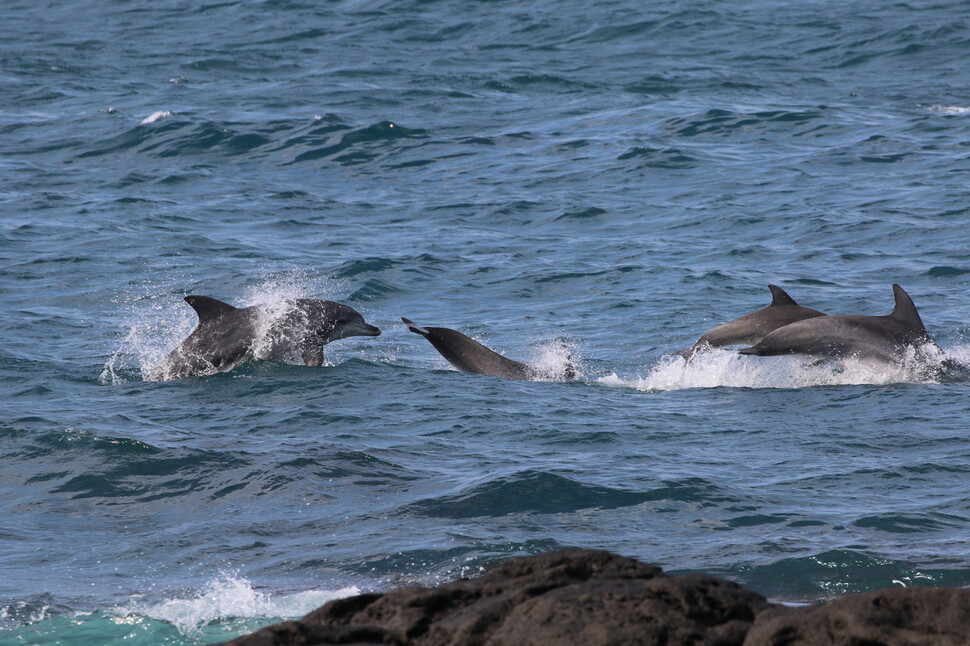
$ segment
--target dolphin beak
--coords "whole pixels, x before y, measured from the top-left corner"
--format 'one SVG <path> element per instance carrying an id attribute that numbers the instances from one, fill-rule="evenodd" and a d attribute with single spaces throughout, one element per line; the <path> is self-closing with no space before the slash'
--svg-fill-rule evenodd
<path id="1" fill-rule="evenodd" d="M 378 336 L 382 333 L 378 327 L 370 325 L 362 321 L 347 324 L 342 331 L 342 337 L 353 336 Z"/>

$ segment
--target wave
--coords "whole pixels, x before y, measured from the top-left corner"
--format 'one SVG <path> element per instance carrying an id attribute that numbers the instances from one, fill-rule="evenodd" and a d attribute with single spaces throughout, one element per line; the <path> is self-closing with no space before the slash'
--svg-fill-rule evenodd
<path id="1" fill-rule="evenodd" d="M 767 564 L 750 566 L 716 567 L 710 570 L 711 574 L 733 578 L 769 597 L 785 601 L 814 602 L 820 599 L 831 599 L 842 595 L 889 587 L 893 585 L 946 586 L 961 585 L 967 575 L 967 569 L 952 569 L 943 561 L 934 569 L 904 560 L 896 560 L 877 553 L 852 549 L 833 549 L 822 552 L 781 559 Z M 804 581 L 813 581 L 816 593 L 806 594 Z"/>
<path id="2" fill-rule="evenodd" d="M 141 155 L 162 159 L 200 156 L 270 158 L 284 164 L 326 159 L 342 165 L 353 165 L 399 152 L 412 141 L 422 142 L 430 135 L 425 129 L 405 127 L 389 120 L 357 127 L 334 115 L 318 116 L 308 123 L 305 119 L 283 119 L 261 122 L 227 122 L 210 120 L 191 113 L 176 113 L 170 110 L 156 110 L 128 130 L 110 136 L 78 153 L 76 159 L 129 155 Z"/>
<path id="3" fill-rule="evenodd" d="M 172 116 L 173 112 L 165 110 L 167 111 L 157 111 L 142 120 L 138 125 L 146 125 L 154 123 L 162 119 Z"/>
<path id="4" fill-rule="evenodd" d="M 954 106 L 947 106 L 938 104 L 938 105 L 929 106 L 927 109 L 932 112 L 940 113 L 946 115 L 965 115 L 970 114 L 970 107 Z"/>
<path id="5" fill-rule="evenodd" d="M 199 589 L 186 596 L 151 602 L 135 599 L 125 606 L 111 609 L 106 613 L 117 621 L 138 621 L 145 617 L 174 625 L 182 633 L 189 636 L 235 633 L 258 620 L 259 624 L 299 617 L 330 600 L 360 594 L 360 589 L 354 586 L 332 590 L 314 590 L 286 595 L 274 596 L 258 591 L 248 579 L 228 574 L 224 574 L 208 582 Z"/>
<path id="6" fill-rule="evenodd" d="M 49 599 L 41 599 L 30 602 L 17 602 L 0 608 L 0 625 L 13 626 L 2 635 L 19 644 L 18 637 L 30 643 L 42 634 L 53 643 L 86 643 L 84 635 L 97 640 L 89 643 L 143 646 L 202 644 L 228 640 L 275 622 L 298 618 L 331 600 L 360 594 L 361 590 L 355 586 L 276 595 L 258 591 L 250 581 L 232 574 L 222 574 L 195 590 L 161 599 L 148 600 L 148 595 L 136 595 L 127 604 L 93 612 L 70 611 L 67 607 L 58 607 Z"/>
<path id="7" fill-rule="evenodd" d="M 772 136 L 781 135 L 795 137 L 815 132 L 827 122 L 832 120 L 831 109 L 821 106 L 813 110 L 768 110 L 748 111 L 740 109 L 727 109 L 717 108 L 681 117 L 676 117 L 666 120 L 661 127 L 665 131 L 680 137 L 712 136 L 723 137 L 737 135 L 749 139 L 752 132 Z"/>
<path id="8" fill-rule="evenodd" d="M 322 159 L 330 159 L 343 165 L 352 165 L 375 159 L 386 147 L 386 142 L 413 139 L 425 139 L 428 135 L 426 130 L 407 128 L 390 121 L 382 121 L 362 128 L 354 129 L 341 135 L 337 141 L 331 141 L 329 136 L 322 143 L 314 136 L 301 137 L 288 143 L 305 151 L 296 155 L 291 163 L 295 163 Z"/>
<path id="9" fill-rule="evenodd" d="M 488 516 L 497 517 L 515 514 L 556 514 L 576 512 L 588 509 L 613 509 L 635 506 L 645 502 L 662 500 L 701 503 L 731 499 L 714 484 L 699 478 L 667 482 L 657 489 L 645 491 L 634 491 L 603 486 L 586 484 L 557 474 L 529 470 L 506 477 L 495 479 L 454 495 L 417 501 L 406 507 L 407 511 L 418 515 L 452 519 L 462 519 Z"/>

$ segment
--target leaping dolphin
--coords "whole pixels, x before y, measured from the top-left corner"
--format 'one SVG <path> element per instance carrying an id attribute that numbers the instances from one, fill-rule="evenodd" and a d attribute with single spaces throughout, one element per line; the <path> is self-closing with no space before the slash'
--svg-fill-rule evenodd
<path id="1" fill-rule="evenodd" d="M 895 307 L 891 314 L 880 316 L 852 315 L 837 315 L 813 318 L 795 322 L 775 330 L 750 347 L 739 350 L 740 354 L 763 356 L 802 354 L 831 359 L 854 357 L 877 360 L 886 363 L 898 363 L 903 359 L 906 348 L 923 346 L 932 342 L 912 299 L 899 284 L 893 284 Z"/>
<path id="2" fill-rule="evenodd" d="M 190 295 L 184 299 L 198 313 L 199 323 L 190 335 L 157 366 L 149 371 L 148 378 L 154 380 L 169 380 L 230 370 L 250 358 L 280 360 L 291 354 L 299 354 L 307 366 L 320 366 L 323 362 L 323 347 L 332 341 L 351 336 L 379 336 L 380 329 L 367 323 L 353 307 L 332 301 L 315 299 L 296 299 L 279 308 L 256 306 L 238 308 L 208 296 Z"/>
<path id="3" fill-rule="evenodd" d="M 689 361 L 698 352 L 707 348 L 715 348 L 733 345 L 757 343 L 772 331 L 797 321 L 825 316 L 823 312 L 810 308 L 801 306 L 780 287 L 770 284 L 769 289 L 772 295 L 772 301 L 768 306 L 717 326 L 706 332 L 689 348 L 673 353 L 683 357 Z"/>
<path id="4" fill-rule="evenodd" d="M 419 326 L 409 319 L 402 317 L 409 330 L 426 338 L 444 358 L 460 371 L 520 380 L 530 380 L 548 377 L 544 372 L 526 364 L 506 358 L 458 331 L 448 328 Z M 575 378 L 575 371 L 570 361 L 561 376 L 566 379 Z"/>

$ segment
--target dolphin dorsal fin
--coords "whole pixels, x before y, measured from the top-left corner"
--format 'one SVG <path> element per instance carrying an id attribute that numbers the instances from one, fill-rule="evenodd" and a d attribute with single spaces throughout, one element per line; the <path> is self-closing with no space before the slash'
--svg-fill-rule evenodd
<path id="1" fill-rule="evenodd" d="M 195 310 L 199 317 L 200 324 L 208 322 L 216 319 L 223 315 L 238 309 L 229 304 L 207 296 L 195 295 L 190 295 L 183 299 Z"/>
<path id="2" fill-rule="evenodd" d="M 893 284 L 893 288 L 895 301 L 895 307 L 889 317 L 912 326 L 925 329 L 924 325 L 914 303 L 911 298 L 903 288 L 897 284 Z"/>
<path id="3" fill-rule="evenodd" d="M 415 333 L 420 334 L 426 336 L 430 334 L 430 331 L 420 326 L 419 326 L 409 319 L 402 317 L 402 321 L 406 324 L 409 330 Z"/>
<path id="4" fill-rule="evenodd" d="M 797 305 L 797 302 L 793 299 L 781 288 L 770 283 L 768 286 L 772 294 L 772 301 L 770 306 Z"/>

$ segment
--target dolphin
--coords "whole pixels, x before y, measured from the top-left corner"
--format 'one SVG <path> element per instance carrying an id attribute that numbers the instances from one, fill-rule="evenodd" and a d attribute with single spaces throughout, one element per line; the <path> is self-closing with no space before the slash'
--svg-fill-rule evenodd
<path id="1" fill-rule="evenodd" d="M 423 327 L 406 318 L 402 317 L 409 330 L 426 338 L 444 358 L 460 371 L 500 377 L 517 380 L 530 380 L 549 376 L 546 373 L 526 364 L 506 358 L 458 331 L 441 327 Z M 566 367 L 562 376 L 567 379 L 575 378 L 575 371 L 570 361 Z"/>
<path id="2" fill-rule="evenodd" d="M 683 357 L 689 361 L 698 352 L 702 349 L 744 344 L 754 344 L 776 329 L 797 321 L 825 316 L 824 312 L 801 306 L 780 287 L 771 284 L 767 285 L 772 295 L 772 301 L 768 306 L 717 326 L 706 332 L 689 348 L 673 353 Z"/>
<path id="3" fill-rule="evenodd" d="M 778 328 L 750 347 L 739 350 L 740 354 L 762 356 L 801 354 L 835 360 L 851 357 L 870 359 L 897 365 L 904 358 L 906 347 L 920 347 L 933 343 L 911 298 L 900 285 L 893 284 L 895 306 L 891 314 L 880 316 L 852 315 L 834 315 L 803 320 Z"/>
<path id="4" fill-rule="evenodd" d="M 332 301 L 315 299 L 298 299 L 286 302 L 283 307 L 254 306 L 238 308 L 208 296 L 190 295 L 183 298 L 198 313 L 199 323 L 190 335 L 157 366 L 149 372 L 149 380 L 167 380 L 226 371 L 251 358 L 281 360 L 292 354 L 299 354 L 307 366 L 320 366 L 323 362 L 323 346 L 335 340 L 351 336 L 379 336 L 379 328 L 367 324 L 359 312 L 349 306 Z"/>

